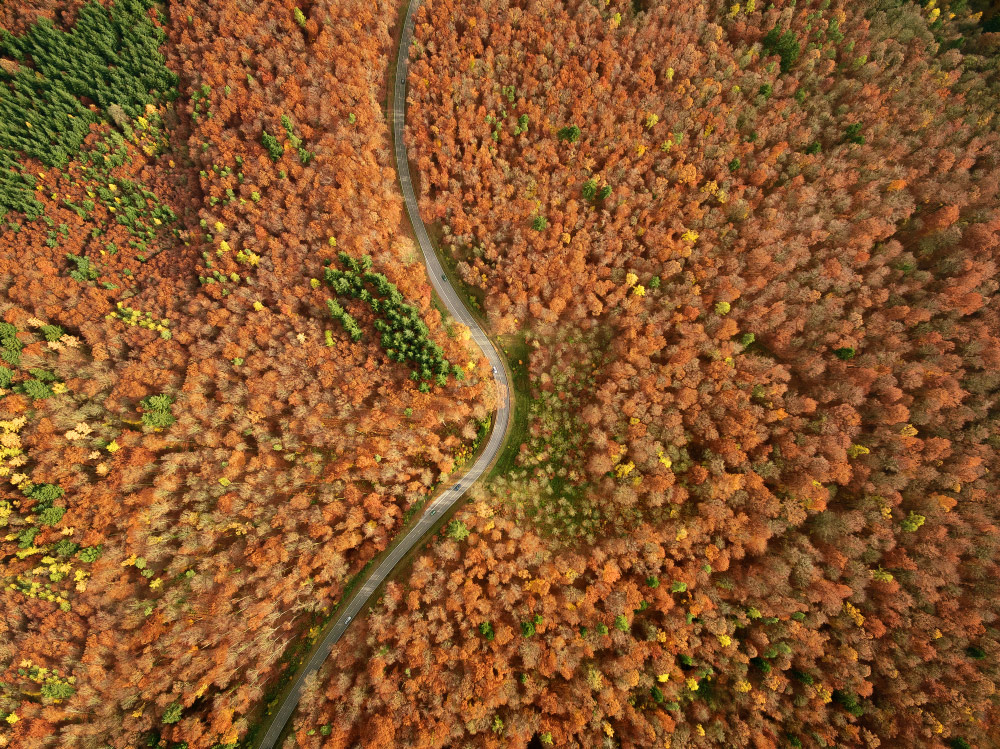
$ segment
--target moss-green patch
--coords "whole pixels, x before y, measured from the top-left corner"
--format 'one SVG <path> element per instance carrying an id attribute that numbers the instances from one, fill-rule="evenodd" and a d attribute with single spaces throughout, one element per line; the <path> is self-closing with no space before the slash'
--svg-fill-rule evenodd
<path id="1" fill-rule="evenodd" d="M 541 351 L 556 355 L 556 360 L 543 364 L 545 371 L 537 382 L 529 379 L 528 366 L 532 346 L 523 336 L 511 337 L 505 347 L 513 376 L 512 383 L 517 397 L 510 438 L 490 477 L 494 493 L 517 520 L 529 522 L 543 535 L 570 538 L 594 538 L 604 524 L 602 513 L 590 494 L 586 475 L 582 468 L 587 430 L 579 415 L 584 396 L 595 388 L 594 372 L 601 366 L 605 340 L 602 332 L 583 333 L 565 333 L 559 340 L 540 341 Z"/>

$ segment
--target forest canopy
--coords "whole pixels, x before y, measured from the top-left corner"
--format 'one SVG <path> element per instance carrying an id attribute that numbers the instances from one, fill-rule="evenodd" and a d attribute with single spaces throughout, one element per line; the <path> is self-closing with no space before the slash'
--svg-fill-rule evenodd
<path id="1" fill-rule="evenodd" d="M 395 7 L 369 3 L 312 3 L 302 24 L 286 3 L 224 4 L 72 1 L 0 4 L 0 363 L 0 747 L 231 746 L 247 739 L 295 659 L 355 584 L 358 575 L 475 449 L 493 399 L 488 369 L 461 329 L 436 310 L 416 248 L 404 233 L 382 109 Z M 339 295 L 325 281 L 325 271 L 361 262 L 372 305 Z M 352 316 L 357 336 L 330 315 L 337 299 Z"/>
<path id="2" fill-rule="evenodd" d="M 1000 280 L 1000 14 L 985 0 L 471 0 L 421 0 L 409 55 L 405 135 L 422 213 L 448 272 L 507 357 L 515 401 L 509 441 L 493 467 L 353 622 L 319 674 L 309 679 L 283 747 L 388 747 L 995 747 L 998 730 Z M 487 361 L 433 295 L 403 212 L 387 118 L 403 5 L 393 1 L 34 0 L 0 5 L 0 747 L 252 747 L 289 674 L 377 557 L 477 454 L 497 402 Z"/>
<path id="3" fill-rule="evenodd" d="M 339 645 L 294 719 L 296 746 L 664 747 L 991 747 L 997 736 L 997 522 L 1000 198 L 998 39 L 994 9 L 966 2 L 634 2 L 424 0 L 410 53 L 408 144 L 420 177 L 421 207 L 455 269 L 501 337 L 528 404 L 508 469 L 494 476 Z"/>

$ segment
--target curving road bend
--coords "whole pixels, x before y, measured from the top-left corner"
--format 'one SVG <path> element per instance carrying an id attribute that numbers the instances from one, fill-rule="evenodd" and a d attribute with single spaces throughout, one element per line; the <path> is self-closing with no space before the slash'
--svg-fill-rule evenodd
<path id="1" fill-rule="evenodd" d="M 510 418 L 510 383 L 505 363 L 497 349 L 465 306 L 460 295 L 445 279 L 445 273 L 435 253 L 426 228 L 420 217 L 411 181 L 404 136 L 408 52 L 412 39 L 415 12 L 420 0 L 410 0 L 402 30 L 398 50 L 392 112 L 395 155 L 400 182 L 409 217 L 423 255 L 431 283 L 454 319 L 468 327 L 472 338 L 491 364 L 498 393 L 498 406 L 489 440 L 476 461 L 457 483 L 448 487 L 429 504 L 419 519 L 378 565 L 348 603 L 332 627 L 328 629 L 306 663 L 302 666 L 274 714 L 268 727 L 258 745 L 258 749 L 272 749 L 298 703 L 305 678 L 319 669 L 349 625 L 368 602 L 373 593 L 409 551 L 420 543 L 443 514 L 458 501 L 468 488 L 486 472 L 503 447 Z"/>

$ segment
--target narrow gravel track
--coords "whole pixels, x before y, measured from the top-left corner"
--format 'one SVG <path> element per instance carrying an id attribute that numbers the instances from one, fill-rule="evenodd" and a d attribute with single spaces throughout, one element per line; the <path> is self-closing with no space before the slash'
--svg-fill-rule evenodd
<path id="1" fill-rule="evenodd" d="M 415 12 L 421 0 L 411 0 L 407 9 L 398 50 L 392 112 L 395 153 L 400 183 L 410 220 L 424 258 L 431 283 L 454 319 L 468 327 L 472 338 L 492 365 L 498 393 L 498 406 L 489 440 L 476 461 L 457 483 L 447 488 L 426 507 L 422 515 L 401 540 L 378 564 L 313 650 L 310 657 L 299 669 L 294 681 L 275 710 L 270 724 L 257 745 L 258 749 L 272 749 L 298 703 L 305 678 L 319 669 L 348 626 L 368 602 L 373 593 L 411 549 L 420 544 L 438 519 L 461 498 L 465 491 L 487 471 L 504 446 L 511 411 L 509 375 L 500 353 L 466 307 L 458 291 L 451 286 L 434 251 L 426 228 L 420 217 L 411 181 L 404 136 L 408 52 L 412 39 Z"/>

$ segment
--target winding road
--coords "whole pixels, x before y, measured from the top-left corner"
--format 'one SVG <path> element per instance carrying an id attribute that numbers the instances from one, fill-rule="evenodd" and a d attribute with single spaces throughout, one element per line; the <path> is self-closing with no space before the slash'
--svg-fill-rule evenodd
<path id="1" fill-rule="evenodd" d="M 324 633 L 274 711 L 266 730 L 257 745 L 258 749 L 273 749 L 298 702 L 305 677 L 319 669 L 349 625 L 369 601 L 370 597 L 408 552 L 423 541 L 434 525 L 490 467 L 504 445 L 511 414 L 510 382 L 505 363 L 498 350 L 466 307 L 458 291 L 445 280 L 445 273 L 431 243 L 427 230 L 420 216 L 411 180 L 404 137 L 408 52 L 412 39 L 415 12 L 420 0 L 410 0 L 399 41 L 392 105 L 392 122 L 396 160 L 400 183 L 411 224 L 424 257 L 431 284 L 455 320 L 468 327 L 472 338 L 491 364 L 498 392 L 498 407 L 488 442 L 475 462 L 458 482 L 446 488 L 426 507 L 424 512 L 398 543 L 378 564 L 334 622 Z"/>

